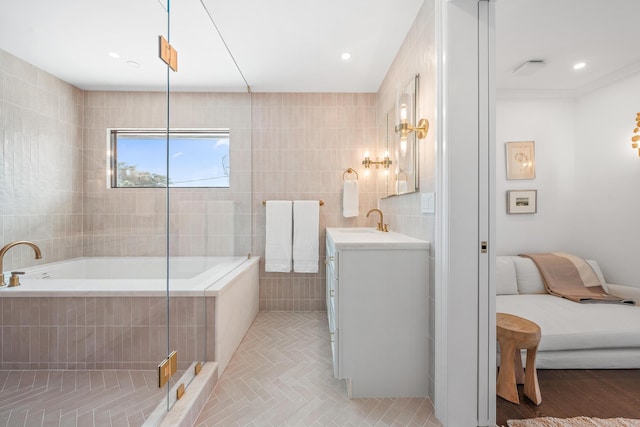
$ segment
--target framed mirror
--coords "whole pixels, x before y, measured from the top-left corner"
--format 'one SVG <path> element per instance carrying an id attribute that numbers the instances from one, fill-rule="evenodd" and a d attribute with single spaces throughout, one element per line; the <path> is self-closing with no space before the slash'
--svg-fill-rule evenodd
<path id="1" fill-rule="evenodd" d="M 418 102 L 419 75 L 416 75 L 403 87 L 397 97 L 397 101 L 387 114 L 387 149 L 391 156 L 392 164 L 392 171 L 388 176 L 387 188 L 389 196 L 412 193 L 419 190 L 419 162 L 417 137 L 415 132 L 410 132 L 404 136 L 397 132 L 398 126 L 402 123 L 408 123 L 412 126 L 416 122 Z"/>

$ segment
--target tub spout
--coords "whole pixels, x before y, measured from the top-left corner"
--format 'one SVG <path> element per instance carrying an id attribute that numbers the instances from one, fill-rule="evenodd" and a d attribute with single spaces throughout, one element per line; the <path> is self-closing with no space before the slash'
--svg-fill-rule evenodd
<path id="1" fill-rule="evenodd" d="M 28 241 L 16 241 L 8 244 L 3 247 L 0 251 L 0 265 L 1 287 L 6 285 L 4 278 L 3 267 L 3 259 L 7 251 L 13 247 L 19 245 L 27 245 L 33 248 L 35 255 L 35 259 L 41 259 L 42 257 L 41 251 L 39 247 L 35 243 Z"/>

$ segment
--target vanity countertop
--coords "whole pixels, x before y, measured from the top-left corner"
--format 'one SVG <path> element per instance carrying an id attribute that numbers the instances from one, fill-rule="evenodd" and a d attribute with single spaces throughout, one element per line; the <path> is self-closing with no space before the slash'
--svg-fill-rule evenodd
<path id="1" fill-rule="evenodd" d="M 327 237 L 331 240 L 337 249 L 429 249 L 429 242 L 398 233 L 394 232 L 384 232 L 378 231 L 374 228 L 362 227 L 347 227 L 345 228 L 326 228 Z"/>

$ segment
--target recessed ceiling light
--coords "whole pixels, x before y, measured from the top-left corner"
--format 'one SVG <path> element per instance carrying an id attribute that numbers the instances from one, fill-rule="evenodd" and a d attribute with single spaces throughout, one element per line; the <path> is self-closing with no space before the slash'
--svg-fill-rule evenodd
<path id="1" fill-rule="evenodd" d="M 585 62 L 579 62 L 575 64 L 574 63 L 573 68 L 575 70 L 579 70 L 585 68 L 586 64 Z"/>
<path id="2" fill-rule="evenodd" d="M 345 61 L 350 59 L 351 58 L 351 54 L 347 52 L 346 52 L 341 55 L 342 60 L 346 60 Z"/>
<path id="3" fill-rule="evenodd" d="M 113 58 L 116 59 L 120 58 L 120 55 L 118 53 L 114 52 L 109 52 L 108 55 Z"/>
<path id="4" fill-rule="evenodd" d="M 126 63 L 133 68 L 139 68 L 140 66 L 141 65 L 137 62 L 132 60 L 130 60 L 126 62 Z"/>

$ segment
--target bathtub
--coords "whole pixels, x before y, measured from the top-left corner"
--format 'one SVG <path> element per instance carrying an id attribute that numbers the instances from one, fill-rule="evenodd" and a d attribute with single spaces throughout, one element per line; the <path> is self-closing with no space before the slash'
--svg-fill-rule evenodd
<path id="1" fill-rule="evenodd" d="M 166 353 L 166 329 L 170 327 L 172 347 L 179 347 L 179 366 L 187 367 L 194 360 L 216 361 L 221 375 L 258 311 L 259 287 L 259 257 L 174 257 L 169 262 L 170 314 L 167 318 L 166 259 L 162 257 L 98 257 L 75 259 L 41 265 L 24 269 L 25 275 L 20 277 L 21 286 L 0 288 L 0 307 L 2 311 L 0 369 L 155 369 L 161 355 Z"/>
<path id="2" fill-rule="evenodd" d="M 63 294 L 78 296 L 166 296 L 167 286 L 166 280 L 167 270 L 167 262 L 165 257 L 84 257 L 46 264 L 24 269 L 25 275 L 20 276 L 21 287 L 0 288 L 0 293 L 8 292 L 20 296 L 59 296 Z M 169 288 L 171 296 L 196 296 L 205 294 L 215 296 L 223 289 L 225 284 L 220 282 L 226 275 L 232 273 L 247 261 L 247 257 L 174 257 L 169 260 L 169 273 L 170 277 Z"/>

